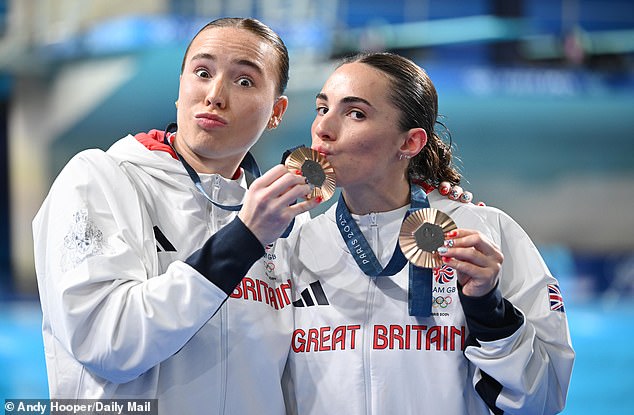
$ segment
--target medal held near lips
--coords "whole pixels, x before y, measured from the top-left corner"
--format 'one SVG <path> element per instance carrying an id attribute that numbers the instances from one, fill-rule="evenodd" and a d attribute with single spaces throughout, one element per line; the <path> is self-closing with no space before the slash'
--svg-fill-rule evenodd
<path id="1" fill-rule="evenodd" d="M 284 165 L 291 171 L 298 170 L 307 179 L 307 183 L 311 186 L 312 190 L 308 197 L 310 199 L 320 196 L 324 202 L 329 199 L 335 194 L 336 182 L 333 166 L 319 153 L 311 148 L 301 147 L 294 150 L 286 159 Z"/>
<path id="2" fill-rule="evenodd" d="M 444 233 L 458 228 L 453 220 L 446 214 L 434 208 L 425 208 L 416 211 L 407 217 L 403 223 L 399 235 L 399 245 L 404 255 L 410 262 L 419 267 L 426 268 L 436 268 L 442 266 L 443 262 L 436 250 L 444 244 Z"/>

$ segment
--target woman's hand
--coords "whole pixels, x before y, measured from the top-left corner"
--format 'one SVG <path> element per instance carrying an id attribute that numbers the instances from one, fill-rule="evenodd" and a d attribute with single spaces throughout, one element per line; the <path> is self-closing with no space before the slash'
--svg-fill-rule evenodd
<path id="1" fill-rule="evenodd" d="M 294 217 L 317 206 L 321 200 L 314 199 L 306 200 L 293 204 L 297 199 L 305 198 L 312 190 L 303 176 L 290 173 L 287 168 L 282 165 L 277 165 L 253 182 L 246 193 L 243 206 L 238 215 L 242 221 L 264 246 L 278 239 Z"/>
<path id="2" fill-rule="evenodd" d="M 438 248 L 437 252 L 441 255 L 443 262 L 457 271 L 458 281 L 462 287 L 462 293 L 467 296 L 478 297 L 487 294 L 494 288 L 498 281 L 498 275 L 504 258 L 498 246 L 478 231 L 467 229 L 459 229 L 446 233 L 444 247 Z"/>

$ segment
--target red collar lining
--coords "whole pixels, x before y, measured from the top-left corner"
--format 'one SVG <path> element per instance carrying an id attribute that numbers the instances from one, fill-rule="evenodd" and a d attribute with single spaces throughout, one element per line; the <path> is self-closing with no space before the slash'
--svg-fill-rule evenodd
<path id="1" fill-rule="evenodd" d="M 139 133 L 134 136 L 137 141 L 145 146 L 148 150 L 153 151 L 162 151 L 166 152 L 172 156 L 173 158 L 178 160 L 176 153 L 170 145 L 165 144 L 164 140 L 165 132 L 159 130 L 153 129 L 146 133 Z M 238 168 L 234 174 L 231 180 L 236 180 L 240 178 L 241 174 L 241 168 Z M 170 135 L 169 140 L 174 140 Z"/>

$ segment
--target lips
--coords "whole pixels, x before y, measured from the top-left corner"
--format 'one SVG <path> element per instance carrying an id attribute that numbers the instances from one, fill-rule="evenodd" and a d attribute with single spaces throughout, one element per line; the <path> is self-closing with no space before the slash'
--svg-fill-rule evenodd
<path id="1" fill-rule="evenodd" d="M 326 157 L 331 155 L 330 151 L 329 151 L 325 148 L 321 146 L 314 146 L 313 149 L 314 150 L 321 154 L 321 155 Z"/>
<path id="2" fill-rule="evenodd" d="M 226 126 L 227 122 L 224 118 L 212 113 L 197 113 L 195 117 L 199 125 L 203 128 L 213 128 Z"/>

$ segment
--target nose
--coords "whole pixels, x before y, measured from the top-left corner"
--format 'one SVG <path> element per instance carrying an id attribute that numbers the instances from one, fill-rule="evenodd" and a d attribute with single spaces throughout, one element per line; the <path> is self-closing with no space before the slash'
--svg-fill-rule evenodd
<path id="1" fill-rule="evenodd" d="M 227 106 L 227 101 L 226 90 L 222 76 L 218 75 L 210 81 L 208 90 L 205 99 L 205 105 L 210 106 L 216 108 L 223 109 Z"/>
<path id="2" fill-rule="evenodd" d="M 313 136 L 318 138 L 322 141 L 331 141 L 335 140 L 336 136 L 335 135 L 334 120 L 327 113 L 322 115 L 317 115 L 313 123 L 312 128 L 313 132 Z"/>

